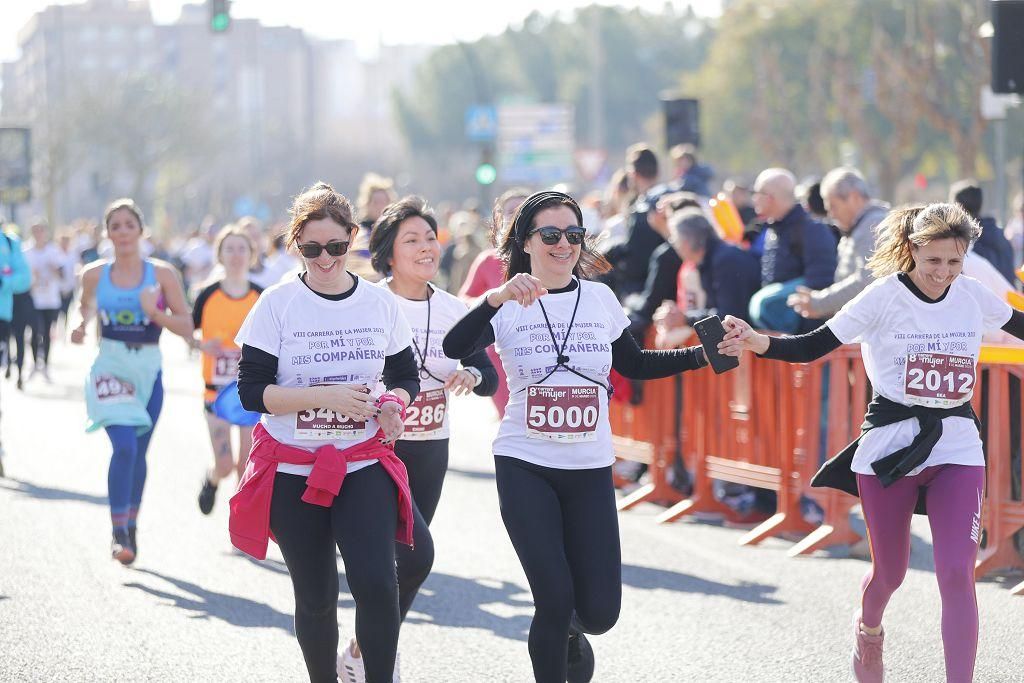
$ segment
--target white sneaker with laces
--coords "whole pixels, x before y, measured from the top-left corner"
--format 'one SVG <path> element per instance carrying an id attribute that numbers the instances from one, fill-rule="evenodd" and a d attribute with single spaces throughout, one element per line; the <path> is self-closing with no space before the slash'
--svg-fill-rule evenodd
<path id="1" fill-rule="evenodd" d="M 337 659 L 337 672 L 340 683 L 366 683 L 365 669 L 362 657 L 357 657 L 352 653 L 356 642 L 352 640 Z M 396 659 L 392 683 L 400 683 L 400 653 L 396 653 Z"/>

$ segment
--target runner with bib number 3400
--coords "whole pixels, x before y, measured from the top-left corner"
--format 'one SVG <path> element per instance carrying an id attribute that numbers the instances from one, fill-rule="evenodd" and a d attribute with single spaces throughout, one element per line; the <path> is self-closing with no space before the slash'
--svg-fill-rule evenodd
<path id="1" fill-rule="evenodd" d="M 611 467 L 614 460 L 608 411 L 610 369 L 637 380 L 664 377 L 708 364 L 701 347 L 670 351 L 642 351 L 628 332 L 629 321 L 609 287 L 585 279 L 609 268 L 586 241 L 581 210 L 572 198 L 560 192 L 542 192 L 529 196 L 517 210 L 498 250 L 506 264 L 506 284 L 488 293 L 447 335 L 443 349 L 448 356 L 462 359 L 494 343 L 508 378 L 510 397 L 494 448 L 497 486 L 503 520 L 530 583 L 536 609 L 528 640 L 535 678 L 540 683 L 590 681 L 594 670 L 593 653 L 583 633 L 604 633 L 618 620 L 621 597 L 621 559 Z"/>

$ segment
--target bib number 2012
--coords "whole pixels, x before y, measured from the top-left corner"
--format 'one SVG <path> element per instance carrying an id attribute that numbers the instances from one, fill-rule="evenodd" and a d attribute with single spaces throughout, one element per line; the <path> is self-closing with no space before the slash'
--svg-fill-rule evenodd
<path id="1" fill-rule="evenodd" d="M 970 399 L 976 379 L 974 361 L 972 357 L 941 354 L 908 354 L 906 368 L 905 395 L 908 403 L 934 407 L 952 407 Z"/>

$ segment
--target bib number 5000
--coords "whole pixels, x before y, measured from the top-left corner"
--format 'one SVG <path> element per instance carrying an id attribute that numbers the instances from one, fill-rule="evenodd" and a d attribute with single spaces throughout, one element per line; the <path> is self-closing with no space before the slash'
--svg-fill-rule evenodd
<path id="1" fill-rule="evenodd" d="M 596 441 L 596 429 L 600 414 L 598 388 L 593 386 L 556 386 L 534 385 L 527 388 L 527 437 L 561 442 Z"/>

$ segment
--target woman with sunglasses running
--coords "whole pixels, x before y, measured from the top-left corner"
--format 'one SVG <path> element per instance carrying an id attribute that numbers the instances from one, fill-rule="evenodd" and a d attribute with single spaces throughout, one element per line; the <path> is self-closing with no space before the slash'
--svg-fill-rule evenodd
<path id="1" fill-rule="evenodd" d="M 675 351 L 642 351 L 628 332 L 629 321 L 609 287 L 585 279 L 609 268 L 586 241 L 580 206 L 560 191 L 531 194 L 516 211 L 499 249 L 507 266 L 505 284 L 489 293 L 446 336 L 443 349 L 450 358 L 465 358 L 495 343 L 508 378 L 511 396 L 494 445 L 496 479 L 502 518 L 528 578 L 536 606 L 529 636 L 529 650 L 536 680 L 541 683 L 590 681 L 594 668 L 593 652 L 583 633 L 604 633 L 618 620 L 621 598 L 621 558 L 611 466 L 614 462 L 608 413 L 609 373 L 613 367 L 627 378 L 652 379 L 702 367 L 708 363 L 700 346 Z"/>
<path id="2" fill-rule="evenodd" d="M 481 396 L 492 396 L 497 386 L 497 372 L 484 351 L 480 351 L 463 360 L 462 365 L 444 356 L 441 346 L 445 334 L 466 312 L 466 306 L 460 299 L 430 284 L 438 271 L 441 253 L 436 220 L 421 197 L 409 196 L 389 205 L 378 218 L 369 239 L 372 267 L 386 277 L 377 285 L 389 289 L 396 297 L 412 329 L 412 344 L 419 370 L 420 390 L 407 412 L 404 435 L 395 443 L 395 452 L 407 468 L 414 506 L 427 524 L 431 522 L 438 504 L 448 464 L 449 450 L 449 401 L 451 397 L 474 393 Z M 414 547 L 398 546 L 397 551 L 397 571 L 400 590 L 400 611 L 403 621 L 432 562 L 432 557 L 423 557 L 433 549 L 418 544 Z M 338 673 L 344 683 L 362 683 L 365 679 L 358 640 L 353 640 L 342 655 Z"/>
<path id="3" fill-rule="evenodd" d="M 745 322 L 728 315 L 724 322 L 728 331 L 719 347 L 724 354 L 738 356 L 746 349 L 768 358 L 792 362 L 810 362 L 847 343 L 860 343 L 865 369 L 874 391 L 861 436 L 821 468 L 811 485 L 836 488 L 861 497 L 873 564 L 862 582 L 861 604 L 854 614 L 852 666 L 860 683 L 884 680 L 882 616 L 889 600 L 905 578 L 910 554 L 912 514 L 927 514 L 932 532 L 937 579 L 942 607 L 941 626 L 947 682 L 971 682 L 976 658 L 979 625 L 973 572 L 980 538 L 985 469 L 983 446 L 971 402 L 977 377 L 977 362 L 983 333 L 998 329 L 1024 340 L 1024 313 L 1015 310 L 976 280 L 961 276 L 965 256 L 982 229 L 958 204 L 934 204 L 891 211 L 877 228 L 877 245 L 868 265 L 877 279 L 815 332 L 798 336 L 769 337 L 756 332 Z"/>
<path id="4" fill-rule="evenodd" d="M 295 631 L 312 682 L 336 681 L 338 658 L 338 576 L 335 547 L 341 552 L 349 587 L 355 603 L 355 629 L 369 683 L 397 681 L 396 658 L 403 591 L 415 592 L 429 571 L 433 546 L 426 524 L 412 506 L 405 466 L 394 453 L 393 444 L 403 434 L 407 406 L 420 390 L 410 328 L 394 295 L 347 272 L 345 255 L 358 230 L 348 200 L 323 182 L 294 198 L 288 243 L 299 247 L 305 271 L 266 290 L 248 315 L 235 340 L 242 347 L 238 385 L 242 406 L 264 414 L 253 432 L 253 446 L 239 490 L 230 501 L 229 529 L 234 546 L 263 560 L 271 532 L 279 546 L 292 579 L 295 596 Z M 412 547 L 413 539 L 426 567 L 400 587 L 395 576 L 396 540 Z M 371 393 L 381 380 L 387 391 L 378 395 Z"/>

